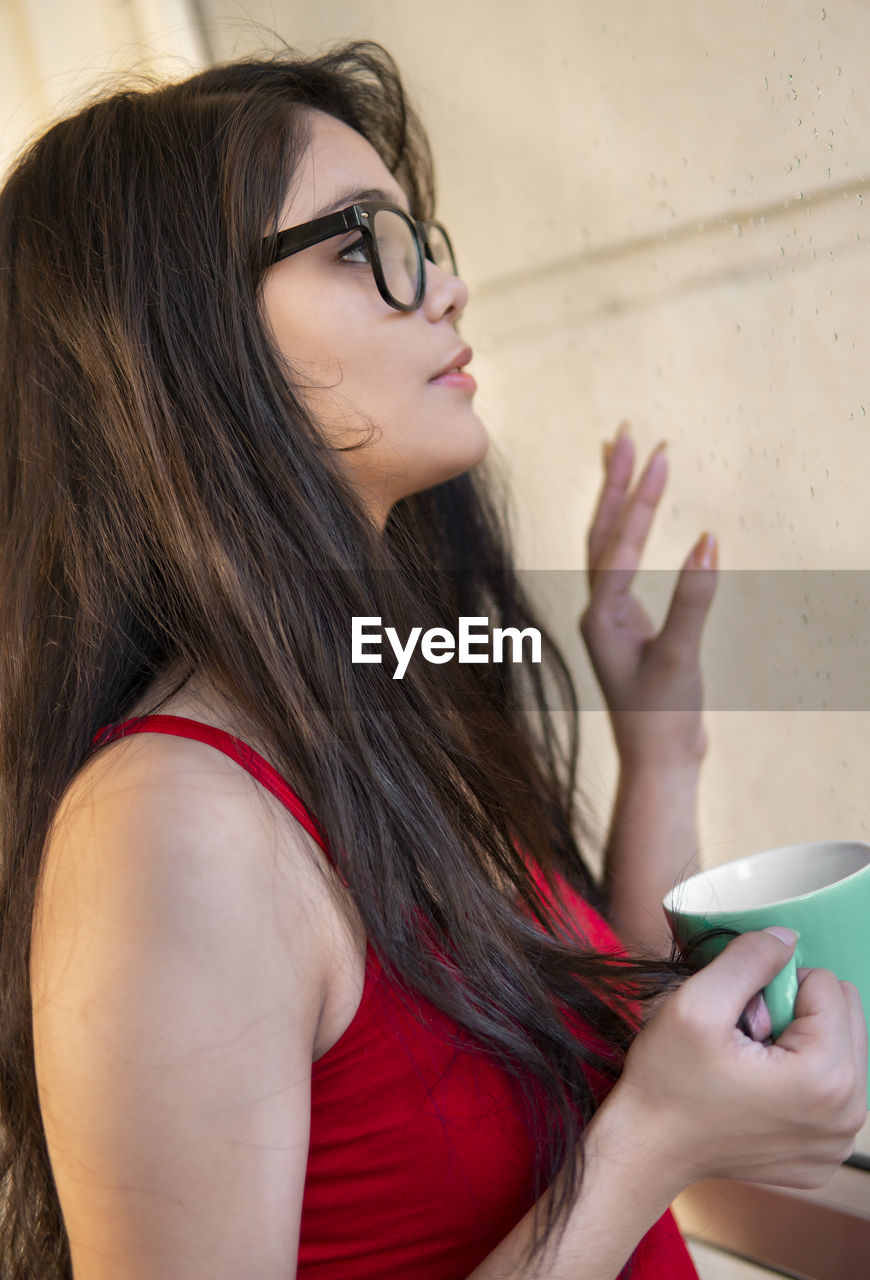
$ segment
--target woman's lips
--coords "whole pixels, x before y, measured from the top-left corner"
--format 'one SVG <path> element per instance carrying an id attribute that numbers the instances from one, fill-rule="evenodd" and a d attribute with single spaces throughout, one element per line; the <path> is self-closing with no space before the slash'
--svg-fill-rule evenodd
<path id="1" fill-rule="evenodd" d="M 472 392 L 477 389 L 477 384 L 473 376 L 469 373 L 457 370 L 451 370 L 435 378 L 430 380 L 430 385 L 435 385 L 452 386 Z"/>

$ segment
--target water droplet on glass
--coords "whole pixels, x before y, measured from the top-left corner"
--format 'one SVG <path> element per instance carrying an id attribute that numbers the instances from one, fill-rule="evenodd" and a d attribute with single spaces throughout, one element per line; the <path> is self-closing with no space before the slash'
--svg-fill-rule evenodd
<path id="1" fill-rule="evenodd" d="M 824 21 L 826 18 L 826 11 L 823 7 L 819 12 L 818 16 L 820 21 Z"/>

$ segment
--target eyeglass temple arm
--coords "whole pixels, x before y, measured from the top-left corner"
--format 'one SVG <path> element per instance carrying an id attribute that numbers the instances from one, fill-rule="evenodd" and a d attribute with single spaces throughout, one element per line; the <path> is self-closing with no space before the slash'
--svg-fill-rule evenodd
<path id="1" fill-rule="evenodd" d="M 275 240 L 275 261 L 301 250 L 311 247 L 333 235 L 361 226 L 360 216 L 354 206 L 333 214 L 329 214 L 298 227 L 290 228 L 278 233 Z"/>

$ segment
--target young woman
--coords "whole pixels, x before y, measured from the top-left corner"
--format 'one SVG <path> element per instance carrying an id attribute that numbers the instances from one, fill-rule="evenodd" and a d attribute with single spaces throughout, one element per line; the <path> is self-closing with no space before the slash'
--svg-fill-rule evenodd
<path id="1" fill-rule="evenodd" d="M 582 628 L 610 705 L 622 766 L 603 891 L 580 858 L 575 807 L 576 705 L 566 667 L 519 587 L 483 460 L 488 448 L 457 326 L 468 297 L 435 209 L 430 153 L 388 54 L 359 42 L 308 60 L 292 55 L 226 65 L 178 83 L 101 99 L 47 131 L 16 164 L 0 197 L 0 509 L 2 513 L 2 930 L 0 934 L 0 1274 L 8 1280 L 286 1280 L 290 1277 L 547 1278 L 686 1277 L 696 1274 L 667 1207 L 682 1188 L 707 1175 L 818 1186 L 848 1154 L 865 1113 L 866 1036 L 856 991 L 822 970 L 804 974 L 794 1022 L 776 1044 L 736 1029 L 742 1011 L 791 954 L 787 936 L 747 934 L 699 974 L 624 951 L 649 942 L 661 895 L 692 860 L 694 790 L 704 746 L 696 649 L 712 587 L 710 545 L 699 543 L 680 579 L 666 627 L 656 636 L 627 590 L 666 477 L 659 451 L 632 490 L 633 446 L 625 433 L 613 445 L 589 541 L 593 599 Z M 470 616 L 544 631 L 545 666 L 412 662 L 400 681 L 389 664 L 351 662 L 352 618 L 380 619 L 401 637 Z M 549 713 L 561 698 L 570 731 L 563 742 Z"/>

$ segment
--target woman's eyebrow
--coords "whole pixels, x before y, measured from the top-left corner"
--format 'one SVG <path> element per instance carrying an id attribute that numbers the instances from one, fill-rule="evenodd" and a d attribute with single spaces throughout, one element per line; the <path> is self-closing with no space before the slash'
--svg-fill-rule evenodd
<path id="1" fill-rule="evenodd" d="M 401 197 L 380 188 L 369 188 L 365 189 L 352 189 L 339 194 L 334 201 L 316 211 L 313 217 L 319 217 L 338 210 L 354 203 L 365 200 L 381 200 L 400 205 L 406 212 L 410 212 L 407 200 L 403 192 Z"/>

